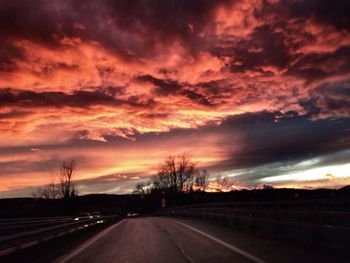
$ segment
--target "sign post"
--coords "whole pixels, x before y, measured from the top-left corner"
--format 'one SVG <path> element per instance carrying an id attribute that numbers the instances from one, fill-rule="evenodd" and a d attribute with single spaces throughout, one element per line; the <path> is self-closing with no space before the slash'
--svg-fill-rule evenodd
<path id="1" fill-rule="evenodd" d="M 163 198 L 161 200 L 161 207 L 164 208 L 166 207 L 166 200 L 167 199 Z"/>

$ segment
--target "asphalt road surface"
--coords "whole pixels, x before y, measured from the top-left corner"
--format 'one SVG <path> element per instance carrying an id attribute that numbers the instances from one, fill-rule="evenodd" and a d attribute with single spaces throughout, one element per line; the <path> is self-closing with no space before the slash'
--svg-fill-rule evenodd
<path id="1" fill-rule="evenodd" d="M 164 218 L 134 218 L 126 219 L 108 228 L 57 261 L 59 263 L 66 263 L 101 262 L 106 263 L 113 262 L 132 263 L 136 262 L 165 263 L 196 262 L 200 263 L 229 262 L 235 262 L 239 263 L 250 262 L 260 263 L 265 262 L 345 262 L 342 256 L 300 246 L 263 238 L 241 233 L 225 228 L 195 221 Z"/>

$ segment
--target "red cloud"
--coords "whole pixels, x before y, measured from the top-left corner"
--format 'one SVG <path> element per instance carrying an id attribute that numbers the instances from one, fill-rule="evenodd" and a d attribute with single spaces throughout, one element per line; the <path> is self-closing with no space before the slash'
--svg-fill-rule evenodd
<path id="1" fill-rule="evenodd" d="M 108 137 L 119 136 L 133 141 L 140 134 L 163 133 L 178 129 L 199 129 L 208 125 L 219 125 L 228 117 L 246 113 L 254 113 L 263 111 L 278 112 L 284 116 L 306 116 L 312 120 L 349 117 L 350 45 L 350 25 L 347 13 L 349 3 L 329 3 L 327 8 L 315 2 L 311 7 L 309 1 L 171 1 L 94 1 L 36 1 L 36 5 L 19 1 L 0 1 L 0 110 L 0 147 L 60 143 L 65 143 L 77 139 L 84 140 L 107 141 Z"/>

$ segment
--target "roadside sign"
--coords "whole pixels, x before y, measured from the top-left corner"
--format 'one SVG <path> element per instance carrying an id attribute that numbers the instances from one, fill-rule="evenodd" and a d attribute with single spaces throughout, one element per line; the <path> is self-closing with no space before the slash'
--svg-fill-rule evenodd
<path id="1" fill-rule="evenodd" d="M 165 208 L 166 206 L 166 199 L 164 198 L 162 198 L 161 203 L 161 207 Z"/>

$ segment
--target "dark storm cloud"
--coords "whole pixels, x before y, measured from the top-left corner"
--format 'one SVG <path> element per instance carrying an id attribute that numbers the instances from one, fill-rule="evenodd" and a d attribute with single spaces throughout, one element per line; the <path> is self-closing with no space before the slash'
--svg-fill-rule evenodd
<path id="1" fill-rule="evenodd" d="M 109 86 L 105 87 L 100 87 L 95 91 L 106 94 L 110 96 L 117 96 L 124 95 L 125 93 L 125 87 L 118 87 Z"/>
<path id="2" fill-rule="evenodd" d="M 157 44 L 160 42 L 164 43 L 180 40 L 187 48 L 190 53 L 194 55 L 204 49 L 211 40 L 204 38 L 200 38 L 196 32 L 201 32 L 211 21 L 217 7 L 223 5 L 231 5 L 235 1 L 198 1 L 194 0 L 166 1 L 159 0 L 147 1 L 113 1 L 109 0 L 97 1 L 38 1 L 34 3 L 29 1 L 9 1 L 1 0 L 0 5 L 0 35 L 4 40 L 17 39 L 27 39 L 38 43 L 57 46 L 61 46 L 61 40 L 65 37 L 79 37 L 83 40 L 96 40 L 108 48 L 117 52 L 127 58 L 134 58 L 147 57 L 157 51 Z M 240 70 L 265 64 L 270 64 L 285 67 L 290 58 L 284 42 L 284 32 L 276 32 L 275 27 L 285 27 L 289 17 L 314 17 L 321 23 L 330 23 L 341 29 L 349 29 L 349 19 L 346 12 L 348 3 L 343 1 L 282 1 L 282 4 L 273 5 L 265 3 L 260 11 L 253 14 L 258 18 L 264 18 L 272 13 L 277 15 L 275 24 L 269 25 L 264 25 L 255 29 L 250 40 L 242 40 L 231 45 L 232 55 L 243 63 L 238 69 L 231 65 L 233 70 Z M 277 17 L 281 10 L 286 13 L 286 17 Z M 17 49 L 11 43 L 9 49 Z M 5 69 L 12 68 L 9 62 Z M 252 49 L 262 50 L 258 52 L 252 52 Z M 216 54 L 219 47 L 214 48 Z"/>
<path id="3" fill-rule="evenodd" d="M 155 51 L 158 41 L 167 42 L 179 40 L 186 44 L 195 54 L 198 46 L 202 45 L 198 36 L 189 30 L 189 24 L 196 30 L 200 31 L 210 20 L 217 6 L 230 2 L 225 0 L 215 1 L 188 1 L 184 0 L 178 1 L 173 0 L 169 1 L 154 0 L 150 1 L 112 1 L 108 0 L 98 1 L 94 0 L 86 1 L 38 1 L 34 3 L 29 1 L 9 1 L 1 0 L 0 5 L 0 36 L 4 39 L 27 39 L 39 43 L 51 46 L 59 46 L 63 37 L 79 37 L 84 40 L 96 40 L 105 46 L 128 59 L 149 56 Z"/>
<path id="4" fill-rule="evenodd" d="M 145 76 L 141 76 L 137 77 L 138 80 L 150 83 L 152 83 L 156 88 L 155 93 L 156 91 L 156 95 L 161 96 L 166 96 L 170 94 L 175 94 L 181 89 L 182 85 L 176 81 L 169 79 L 162 79 L 156 78 L 150 75 L 143 75 Z"/>
<path id="5" fill-rule="evenodd" d="M 232 151 L 232 157 L 221 163 L 217 163 L 217 167 L 229 169 L 250 167 L 277 162 L 299 161 L 306 158 L 310 158 L 346 149 L 350 146 L 350 121 L 346 119 L 339 120 L 335 122 L 328 120 L 320 120 L 311 122 L 305 117 L 281 117 L 279 113 L 262 112 L 255 114 L 246 114 L 229 118 L 222 123 L 218 128 L 230 133 L 241 131 L 244 135 L 241 141 L 241 145 L 239 150 Z M 279 117 L 277 123 L 275 117 Z"/>
<path id="6" fill-rule="evenodd" d="M 182 96 L 188 99 L 197 104 L 204 106 L 212 106 L 213 104 L 205 95 L 199 92 L 196 88 L 192 86 L 187 83 L 179 83 L 176 81 L 169 79 L 162 79 L 156 78 L 150 75 L 138 76 L 137 80 L 145 82 L 152 83 L 155 87 L 155 94 L 158 96 L 162 96 L 175 95 Z"/>
<path id="7" fill-rule="evenodd" d="M 87 107 L 93 105 L 100 105 L 98 104 L 111 105 L 116 104 L 117 101 L 112 97 L 102 93 L 98 92 L 82 91 L 78 91 L 71 95 L 60 92 L 38 92 L 28 91 L 12 92 L 9 90 L 3 90 L 0 94 L 0 107 L 4 107 L 14 105 L 24 107 L 62 107 L 66 106 L 71 107 Z"/>
<path id="8" fill-rule="evenodd" d="M 310 95 L 311 99 L 308 101 L 308 105 L 315 113 L 320 114 L 325 114 L 325 117 L 332 117 L 339 116 L 346 117 L 350 116 L 350 80 L 345 81 L 333 82 L 326 83 L 310 91 Z M 312 111 L 309 109 L 310 113 Z"/>
<path id="9" fill-rule="evenodd" d="M 55 8 L 55 4 L 58 1 L 52 1 L 51 4 L 47 1 L 39 0 L 34 2 L 28 1 L 10 1 L 2 0 L 0 3 L 0 35 L 2 39 L 21 38 L 28 39 L 45 44 L 58 44 L 58 40 L 57 35 L 60 31 L 60 24 L 62 17 L 59 13 L 59 10 Z"/>
<path id="10" fill-rule="evenodd" d="M 350 7 L 349 1 L 343 0 L 336 1 L 328 0 L 302 0 L 298 1 L 292 0 L 282 0 L 275 4 L 268 3 L 267 1 L 264 1 L 263 12 L 266 13 L 277 13 L 281 16 L 276 18 L 277 20 L 284 19 L 286 15 L 296 18 L 302 19 L 307 18 L 312 18 L 316 20 L 320 23 L 334 25 L 338 30 L 345 29 L 349 30 L 350 26 L 350 20 L 348 15 L 348 11 Z"/>
<path id="11" fill-rule="evenodd" d="M 183 89 L 180 94 L 186 97 L 192 101 L 203 106 L 213 106 L 213 103 L 204 95 L 200 93 L 194 89 Z"/>
<path id="12" fill-rule="evenodd" d="M 225 65 L 230 71 L 240 73 L 253 71 L 265 76 L 273 76 L 274 72 L 261 68 L 265 66 L 271 66 L 286 71 L 285 76 L 295 76 L 305 80 L 307 84 L 314 81 L 341 74 L 348 74 L 350 69 L 348 59 L 350 46 L 348 41 L 337 49 L 322 50 L 321 45 L 334 46 L 342 37 L 338 36 L 337 40 L 326 40 L 329 35 L 338 33 L 343 34 L 343 39 L 349 37 L 343 32 L 350 29 L 350 20 L 346 11 L 349 3 L 345 1 L 282 1 L 276 4 L 272 4 L 264 1 L 261 9 L 254 10 L 254 17 L 266 22 L 254 28 L 252 33 L 240 39 L 227 37 L 220 37 L 210 45 L 210 50 L 214 56 L 231 58 Z M 303 53 L 302 49 L 308 46 L 315 44 L 314 50 Z M 330 26 L 334 26 L 336 31 L 328 32 L 324 28 L 330 30 Z M 337 68 L 331 65 L 338 65 Z M 326 41 L 334 41 L 329 43 Z"/>
<path id="13" fill-rule="evenodd" d="M 346 12 L 348 3 L 343 1 L 283 1 L 278 4 L 272 4 L 265 2 L 260 10 L 255 10 L 254 14 L 256 18 L 269 20 L 268 24 L 257 26 L 247 38 L 235 39 L 223 36 L 213 42 L 209 33 L 206 37 L 199 37 L 196 33 L 205 29 L 212 21 L 217 6 L 233 4 L 233 1 L 163 1 L 159 0 L 151 1 L 114 1 L 107 0 L 99 1 L 37 1 L 34 8 L 30 1 L 0 1 L 0 35 L 5 40 L 0 50 L 0 71 L 13 71 L 16 67 L 13 59 L 25 59 L 23 51 L 10 40 L 25 39 L 38 43 L 63 47 L 62 41 L 63 37 L 77 37 L 83 40 L 96 40 L 109 50 L 113 50 L 126 58 L 139 58 L 152 56 L 153 52 L 157 52 L 157 45 L 172 42 L 177 39 L 182 41 L 189 53 L 193 55 L 204 50 L 209 50 L 215 55 L 219 57 L 227 56 L 231 58 L 227 65 L 232 72 L 244 72 L 248 70 L 253 70 L 272 77 L 273 73 L 267 70 L 262 70 L 260 66 L 274 66 L 281 69 L 287 69 L 287 74 L 296 76 L 312 81 L 339 72 L 339 67 L 328 71 L 318 66 L 322 64 L 333 64 L 349 56 L 349 47 L 344 47 L 334 52 L 323 54 L 316 53 L 304 55 L 296 53 L 292 55 L 290 51 L 296 49 L 306 41 L 314 41 L 314 37 L 306 33 L 299 33 L 300 29 L 288 27 L 291 19 L 296 17 L 301 21 L 312 18 L 320 24 L 333 24 L 338 30 L 349 29 L 349 19 Z M 158 86 L 157 95 L 166 95 L 182 88 L 175 80 L 160 80 L 148 75 L 139 77 Z M 68 71 L 73 65 L 63 65 L 46 65 L 40 73 L 50 73 L 58 67 L 66 67 Z M 344 72 L 350 71 L 349 61 L 344 61 L 341 67 Z M 303 41 L 293 39 L 296 34 L 303 34 Z M 207 105 L 208 100 L 203 97 L 200 101 Z M 291 60 L 298 58 L 297 63 L 291 64 Z M 275 18 L 271 23 L 270 15 Z M 188 28 L 194 28 L 194 32 Z"/>
<path id="14" fill-rule="evenodd" d="M 286 47 L 284 40 L 285 37 L 283 32 L 274 32 L 274 28 L 268 25 L 266 25 L 255 28 L 249 39 L 243 39 L 237 42 L 237 41 L 231 43 L 224 39 L 224 47 L 217 46 L 213 48 L 213 53 L 219 57 L 226 56 L 231 56 L 231 61 L 228 66 L 232 72 L 243 72 L 247 70 L 260 70 L 259 67 L 264 66 L 275 66 L 279 68 L 285 68 L 289 63 L 291 58 L 289 54 L 288 47 Z"/>
<path id="15" fill-rule="evenodd" d="M 81 1 L 80 4 L 74 4 L 74 7 L 82 13 L 86 13 L 86 11 L 94 12 L 96 5 L 102 10 L 104 16 L 110 17 L 111 23 L 118 29 L 122 31 L 133 32 L 133 36 L 124 38 L 122 36 L 119 40 L 122 45 L 129 44 L 130 49 L 138 56 L 144 57 L 154 52 L 159 41 L 165 43 L 169 43 L 175 40 L 181 40 L 193 53 L 197 52 L 198 47 L 202 45 L 200 38 L 189 29 L 189 23 L 196 31 L 200 32 L 207 23 L 209 23 L 217 6 L 231 1 L 212 1 L 182 0 L 178 1 L 174 0 L 168 1 L 157 0 L 151 1 L 110 1 L 92 1 L 88 3 Z M 123 47 L 118 46 L 118 42 L 114 41 L 115 37 L 107 32 L 102 32 L 105 43 L 113 48 L 118 47 L 121 51 Z M 136 42 L 138 38 L 142 38 L 143 46 Z"/>
<path id="16" fill-rule="evenodd" d="M 233 95 L 238 94 L 240 94 L 243 90 L 243 88 L 228 83 L 224 80 L 213 80 L 215 81 L 201 82 L 197 83 L 196 86 L 199 90 L 201 90 L 203 94 L 205 94 L 210 98 L 212 102 L 214 102 L 218 100 L 222 102 L 221 103 L 225 102 L 225 99 L 230 99 Z"/>
<path id="17" fill-rule="evenodd" d="M 240 169 L 233 170 L 229 170 L 226 174 L 233 174 L 236 182 L 242 183 L 246 186 L 252 186 L 254 187 L 264 182 L 264 178 L 271 178 L 275 176 L 302 173 L 308 170 L 317 169 L 321 167 L 333 166 L 340 165 L 348 164 L 350 161 L 350 150 L 345 150 L 332 153 L 325 154 L 301 160 L 292 160 L 281 162 L 274 162 L 252 167 L 248 167 Z M 341 184 L 342 185 L 346 184 L 346 178 L 341 178 L 339 181 L 344 180 Z M 286 181 L 291 184 L 295 183 L 292 179 Z M 325 181 L 326 184 L 327 179 L 320 179 Z M 328 174 L 329 178 L 333 175 Z"/>
<path id="18" fill-rule="evenodd" d="M 350 10 L 350 2 L 345 0 L 336 1 L 328 0 L 319 0 L 317 1 L 308 1 L 312 3 L 312 7 L 311 12 L 314 17 L 319 21 L 323 23 L 329 23 L 334 25 L 338 29 L 343 29 L 350 30 L 350 18 L 348 14 L 348 10 Z"/>
<path id="19" fill-rule="evenodd" d="M 25 56 L 23 50 L 5 41 L 1 41 L 0 46 L 0 71 L 10 72 L 16 70 L 17 68 L 15 61 L 17 59 L 24 59 Z"/>
<path id="20" fill-rule="evenodd" d="M 304 79 L 309 82 L 326 78 L 332 76 L 336 75 L 345 74 L 349 72 L 350 68 L 350 60 L 346 58 L 350 57 L 350 46 L 346 47 L 342 47 L 331 53 L 330 52 L 324 53 L 314 53 L 301 57 L 300 60 L 288 69 L 288 74 L 298 76 Z M 334 67 L 332 66 L 338 63 L 338 67 Z M 320 65 L 324 66 L 321 69 Z"/>
<path id="21" fill-rule="evenodd" d="M 108 89 L 98 89 L 95 91 L 84 91 L 80 90 L 76 91 L 72 94 L 67 94 L 63 92 L 45 92 L 23 91 L 13 91 L 10 89 L 6 89 L 0 90 L 0 108 L 5 107 L 14 106 L 28 108 L 51 108 L 72 107 L 83 108 L 96 105 L 117 106 L 128 105 L 132 107 L 143 107 L 150 108 L 156 104 L 152 99 L 144 100 L 137 96 L 131 96 L 124 100 L 115 98 L 113 94 L 118 94 L 118 88 L 109 87 Z M 105 91 L 109 93 L 109 94 L 103 92 Z"/>

